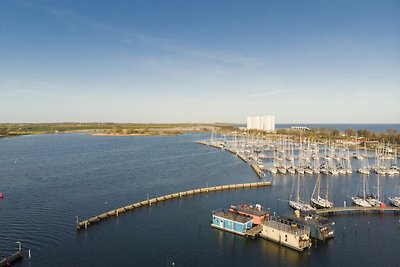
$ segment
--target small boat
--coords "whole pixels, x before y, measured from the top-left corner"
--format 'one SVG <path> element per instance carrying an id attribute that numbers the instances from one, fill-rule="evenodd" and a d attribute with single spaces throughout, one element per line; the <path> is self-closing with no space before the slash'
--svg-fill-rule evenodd
<path id="1" fill-rule="evenodd" d="M 308 167 L 307 166 L 304 170 L 305 173 L 311 175 L 314 173 L 312 168 Z"/>
<path id="2" fill-rule="evenodd" d="M 262 170 L 264 170 L 264 167 L 263 160 L 259 158 L 257 160 L 257 166 Z"/>
<path id="3" fill-rule="evenodd" d="M 400 197 L 388 197 L 389 200 L 391 205 L 398 207 L 400 207 Z"/>
<path id="4" fill-rule="evenodd" d="M 362 197 L 360 196 L 353 196 L 351 197 L 354 204 L 358 206 L 365 207 L 371 207 L 371 204 Z"/>
<path id="5" fill-rule="evenodd" d="M 366 196 L 365 200 L 373 207 L 385 207 L 385 205 L 382 201 L 381 202 L 377 196 L 369 195 L 370 196 Z"/>
<path id="6" fill-rule="evenodd" d="M 366 178 L 364 175 L 362 178 L 363 183 L 362 188 L 362 195 L 360 195 L 352 196 L 351 198 L 354 204 L 358 206 L 365 207 L 372 207 L 372 206 L 366 199 L 366 187 L 367 189 L 366 182 Z"/>
<path id="7" fill-rule="evenodd" d="M 286 174 L 287 170 L 288 169 L 284 166 L 282 165 L 278 167 L 278 169 L 279 173 L 284 174 Z"/>
<path id="8" fill-rule="evenodd" d="M 310 202 L 311 202 L 312 205 L 317 208 L 329 208 L 333 207 L 333 203 L 328 200 L 328 195 L 329 189 L 328 191 L 329 185 L 328 187 L 328 182 L 326 179 L 326 193 L 325 198 L 322 198 L 320 195 L 320 181 L 321 177 L 319 175 L 317 178 L 316 184 L 313 191 Z"/>
<path id="9" fill-rule="evenodd" d="M 277 174 L 278 170 L 275 166 L 271 166 L 268 170 L 273 174 Z"/>
<path id="10" fill-rule="evenodd" d="M 330 168 L 329 171 L 330 174 L 334 175 L 338 175 L 339 173 L 337 169 L 335 168 Z"/>
<path id="11" fill-rule="evenodd" d="M 370 173 L 368 168 L 358 168 L 357 171 L 361 174 L 369 175 Z"/>
<path id="12" fill-rule="evenodd" d="M 300 198 L 300 177 L 301 176 L 297 175 L 297 186 L 296 198 L 292 200 L 292 195 L 293 195 L 296 182 L 296 181 L 294 181 L 291 194 L 289 198 L 289 204 L 293 209 L 305 212 L 311 212 L 317 210 L 309 204 L 304 201 L 301 201 Z"/>
<path id="13" fill-rule="evenodd" d="M 317 210 L 310 205 L 310 204 L 300 201 L 294 201 L 290 200 L 289 203 L 289 204 L 293 209 L 298 210 L 303 212 L 307 212 L 313 211 Z"/>
<path id="14" fill-rule="evenodd" d="M 294 166 L 293 168 L 292 166 L 288 168 L 287 167 L 287 172 L 291 174 L 295 174 L 296 170 Z"/>
<path id="15" fill-rule="evenodd" d="M 295 170 L 300 174 L 304 174 L 305 172 L 303 167 L 299 167 Z"/>
<path id="16" fill-rule="evenodd" d="M 325 165 L 323 164 L 322 166 L 321 164 L 320 171 L 323 175 L 324 174 L 328 174 L 329 172 Z"/>

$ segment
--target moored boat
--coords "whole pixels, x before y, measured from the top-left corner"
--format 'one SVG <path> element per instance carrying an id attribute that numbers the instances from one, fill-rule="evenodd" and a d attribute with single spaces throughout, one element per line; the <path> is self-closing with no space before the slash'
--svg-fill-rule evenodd
<path id="1" fill-rule="evenodd" d="M 400 207 L 400 197 L 388 197 L 389 200 L 391 205 L 398 207 Z"/>

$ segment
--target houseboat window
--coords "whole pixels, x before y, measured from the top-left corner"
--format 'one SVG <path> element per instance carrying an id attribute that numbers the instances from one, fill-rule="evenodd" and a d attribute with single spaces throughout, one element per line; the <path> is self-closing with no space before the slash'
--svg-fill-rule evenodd
<path id="1" fill-rule="evenodd" d="M 287 235 L 285 235 L 285 242 L 287 242 Z"/>

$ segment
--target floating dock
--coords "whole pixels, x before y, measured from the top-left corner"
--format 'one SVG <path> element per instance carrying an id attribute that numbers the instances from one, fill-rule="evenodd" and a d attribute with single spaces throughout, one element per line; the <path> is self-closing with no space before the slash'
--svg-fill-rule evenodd
<path id="1" fill-rule="evenodd" d="M 249 163 L 249 161 L 245 156 L 241 155 L 238 151 L 224 147 L 220 145 L 211 144 L 204 141 L 196 141 L 197 144 L 205 145 L 213 147 L 219 149 L 223 149 L 227 151 L 241 159 L 243 162 L 248 163 Z M 255 163 L 254 163 L 250 165 L 259 178 L 264 178 L 265 176 L 265 174 L 263 170 Z"/>
<path id="2" fill-rule="evenodd" d="M 83 229 L 87 229 L 91 225 L 102 220 L 115 216 L 119 216 L 119 214 L 145 206 L 147 206 L 171 199 L 198 194 L 211 192 L 218 191 L 236 189 L 251 188 L 267 186 L 271 186 L 272 182 L 258 182 L 256 183 L 247 183 L 237 184 L 223 185 L 203 188 L 184 191 L 158 197 L 146 200 L 141 201 L 130 205 L 112 210 L 80 222 L 77 222 L 76 226 L 77 230 Z"/>
<path id="3" fill-rule="evenodd" d="M 254 171 L 258 176 L 260 178 L 261 178 L 265 177 L 265 173 L 257 166 L 258 165 L 254 163 L 252 164 L 251 165 L 251 166 Z"/>
<path id="4" fill-rule="evenodd" d="M 314 212 L 319 215 L 325 215 L 327 216 L 341 214 L 362 213 L 377 213 L 392 212 L 396 214 L 400 214 L 400 208 L 396 207 L 364 207 L 354 206 L 351 206 L 347 207 L 338 207 L 322 209 L 318 209 Z"/>

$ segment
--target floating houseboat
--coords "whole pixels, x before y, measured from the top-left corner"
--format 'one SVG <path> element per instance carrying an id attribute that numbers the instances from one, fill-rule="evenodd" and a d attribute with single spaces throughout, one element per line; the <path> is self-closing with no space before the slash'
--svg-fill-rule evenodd
<path id="1" fill-rule="evenodd" d="M 264 210 L 260 204 L 256 204 L 255 206 L 247 204 L 242 204 L 238 205 L 231 205 L 230 210 L 232 212 L 242 215 L 250 217 L 253 219 L 253 224 L 257 225 L 261 224 L 261 222 L 267 219 L 268 219 L 269 215 L 268 211 Z"/>
<path id="2" fill-rule="evenodd" d="M 244 236 L 248 236 L 255 237 L 258 233 L 262 227 L 253 225 L 253 218 L 249 216 L 241 215 L 237 213 L 230 211 L 220 210 L 212 212 L 212 221 L 211 226 L 218 229 L 230 232 Z"/>
<path id="3" fill-rule="evenodd" d="M 248 237 L 254 237 L 259 235 L 264 238 L 278 243 L 301 252 L 306 248 L 311 246 L 310 231 L 310 227 L 304 224 L 302 224 L 300 220 L 296 222 L 293 220 L 282 218 L 276 218 L 270 219 L 268 211 L 262 209 L 261 205 L 257 204 L 255 206 L 244 204 L 239 205 L 231 205 L 229 211 L 221 210 L 212 212 L 212 221 L 211 226 L 215 228 Z"/>
<path id="4" fill-rule="evenodd" d="M 286 220 L 289 222 L 301 225 L 307 225 L 310 229 L 310 237 L 323 241 L 334 237 L 334 231 L 333 227 L 334 223 L 326 218 L 315 214 L 311 215 L 310 214 L 302 213 L 296 210 L 294 213 L 290 213 L 279 217 Z"/>
<path id="5" fill-rule="evenodd" d="M 282 218 L 273 218 L 263 222 L 262 225 L 263 228 L 260 234 L 261 237 L 272 241 L 296 250 L 298 251 L 302 251 L 307 248 L 311 247 L 310 228 L 307 226 L 295 223 L 292 221 Z"/>

